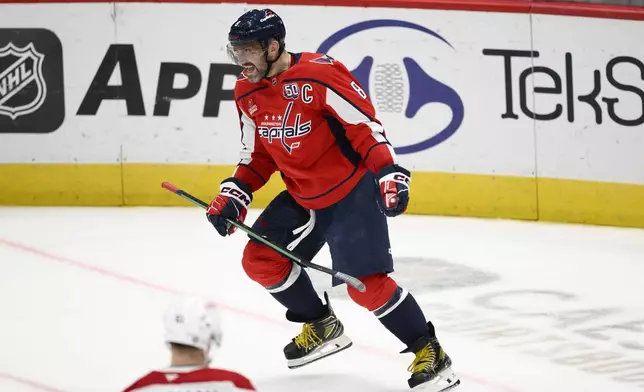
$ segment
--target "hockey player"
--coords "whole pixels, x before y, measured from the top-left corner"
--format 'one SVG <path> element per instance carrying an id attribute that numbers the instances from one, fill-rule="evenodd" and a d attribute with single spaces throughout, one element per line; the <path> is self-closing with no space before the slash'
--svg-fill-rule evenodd
<path id="1" fill-rule="evenodd" d="M 255 391 L 254 387 L 248 379 L 239 373 L 207 367 L 210 361 L 210 352 L 213 346 L 220 347 L 222 334 L 220 327 L 219 318 L 215 308 L 212 304 L 198 299 L 188 298 L 181 299 L 170 305 L 164 316 L 165 340 L 171 351 L 171 363 L 169 368 L 150 372 L 127 388 L 123 392 L 180 392 L 207 391 L 233 392 L 240 391 Z"/>
<path id="2" fill-rule="evenodd" d="M 329 247 L 335 269 L 360 278 L 367 288 L 364 294 L 348 286 L 348 293 L 354 302 L 371 311 L 380 322 L 406 346 L 404 353 L 415 353 L 415 358 L 410 367 L 409 387 L 424 386 L 437 391 L 451 388 L 461 383 L 451 369 L 451 361 L 437 340 L 433 324 L 426 321 L 423 313 L 413 296 L 390 277 L 393 267 L 386 216 L 393 217 L 405 212 L 409 199 L 410 172 L 399 165 L 380 121 L 375 118 L 375 110 L 363 88 L 342 63 L 326 55 L 317 53 L 293 53 L 285 50 L 285 27 L 280 17 L 269 9 L 247 11 L 232 25 L 229 33 L 228 56 L 244 69 L 236 82 L 234 93 L 242 134 L 241 159 L 232 176 L 221 183 L 219 195 L 208 206 L 207 217 L 222 236 L 232 234 L 236 228 L 226 223 L 226 218 L 243 222 L 255 191 L 262 187 L 274 172 L 279 171 L 287 189 L 272 200 L 252 226 L 261 235 L 307 259 L 313 258 L 326 242 Z M 262 286 L 287 309 L 286 319 L 303 324 L 301 332 L 284 349 L 288 367 L 296 368 L 348 348 L 352 343 L 334 312 L 325 293 L 325 305 L 319 298 L 305 270 L 260 242 L 250 239 L 244 250 L 241 262 L 247 275 Z"/>

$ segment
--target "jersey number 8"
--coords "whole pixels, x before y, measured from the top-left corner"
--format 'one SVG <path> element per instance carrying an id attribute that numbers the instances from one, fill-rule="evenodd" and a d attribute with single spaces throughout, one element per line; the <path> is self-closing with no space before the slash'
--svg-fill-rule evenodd
<path id="1" fill-rule="evenodd" d="M 355 81 L 351 81 L 351 85 L 352 87 L 363 99 L 367 99 L 367 95 L 366 94 L 363 90 Z"/>

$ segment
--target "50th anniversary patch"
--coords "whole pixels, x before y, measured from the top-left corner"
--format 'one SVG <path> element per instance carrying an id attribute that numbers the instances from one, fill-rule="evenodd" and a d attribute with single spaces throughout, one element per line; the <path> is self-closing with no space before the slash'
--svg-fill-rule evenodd
<path id="1" fill-rule="evenodd" d="M 47 133 L 55 131 L 62 125 L 65 115 L 62 46 L 60 40 L 53 32 L 43 29 L 0 29 L 0 133 Z"/>

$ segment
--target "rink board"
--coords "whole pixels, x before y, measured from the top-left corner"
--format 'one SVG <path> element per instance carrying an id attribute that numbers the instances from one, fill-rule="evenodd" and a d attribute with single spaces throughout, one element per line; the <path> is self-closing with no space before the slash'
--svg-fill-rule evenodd
<path id="1" fill-rule="evenodd" d="M 413 172 L 414 185 L 409 213 L 537 220 L 636 227 L 642 227 L 643 215 L 644 186 L 639 185 L 544 178 L 535 179 L 520 177 L 418 172 Z M 235 166 L 175 165 L 135 164 L 117 165 L 94 164 L 80 165 L 55 164 L 49 165 L 21 165 L 0 165 L 1 175 L 15 179 L 3 185 L 0 204 L 24 205 L 133 206 L 166 206 L 189 205 L 187 202 L 160 188 L 161 181 L 170 181 L 206 201 L 215 196 L 220 181 L 230 175 Z M 267 185 L 255 194 L 252 206 L 263 207 L 283 188 L 283 182 L 274 175 Z"/>
<path id="2" fill-rule="evenodd" d="M 588 5 L 580 9 L 579 16 L 548 15 L 557 5 L 545 10 L 535 4 L 528 7 L 459 10 L 285 5 L 271 6 L 286 21 L 288 50 L 325 52 L 345 63 L 368 92 L 403 165 L 413 171 L 411 213 L 528 219 L 644 227 L 644 48 L 634 40 L 624 40 L 623 36 L 644 36 L 644 28 L 639 13 L 630 8 L 608 7 L 615 12 L 588 14 Z M 239 157 L 239 126 L 231 95 L 237 70 L 226 61 L 225 38 L 229 25 L 248 6 L 244 4 L 95 3 L 71 4 L 1 4 L 0 58 L 21 60 L 37 75 L 17 99 L 0 88 L 0 204 L 41 205 L 185 205 L 184 201 L 160 189 L 160 181 L 170 181 L 206 199 L 214 196 L 220 180 L 230 175 Z M 276 175 L 256 196 L 253 206 L 262 207 L 284 186 Z M 34 44 L 36 54 L 44 55 L 41 73 L 33 59 L 22 60 L 7 45 L 11 42 L 18 49 Z M 8 76 L 25 69 L 0 61 L 0 87 Z"/>

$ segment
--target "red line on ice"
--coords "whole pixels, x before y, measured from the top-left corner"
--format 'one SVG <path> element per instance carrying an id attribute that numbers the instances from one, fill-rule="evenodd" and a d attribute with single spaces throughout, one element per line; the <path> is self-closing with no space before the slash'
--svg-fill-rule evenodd
<path id="1" fill-rule="evenodd" d="M 51 387 L 34 381 L 2 372 L 0 372 L 0 378 L 8 379 L 12 381 L 38 389 L 43 391 L 50 392 L 67 392 L 62 390 Z"/>
<path id="2" fill-rule="evenodd" d="M 178 295 L 187 295 L 188 293 L 177 290 L 170 287 L 149 282 L 141 279 L 98 267 L 62 256 L 51 253 L 20 243 L 0 238 L 0 244 L 47 259 L 112 278 L 155 290 Z M 284 322 L 259 314 L 251 312 L 219 302 L 216 303 L 221 309 L 229 311 L 272 324 L 284 326 Z M 468 374 L 463 375 L 468 381 L 494 388 L 500 392 L 520 392 L 516 389 L 512 388 Z M 4 373 L 0 372 L 0 378 L 6 378 L 29 385 L 47 392 L 66 392 Z M 384 357 L 392 358 L 392 354 L 369 346 L 353 344 L 354 346 L 362 350 Z"/>

